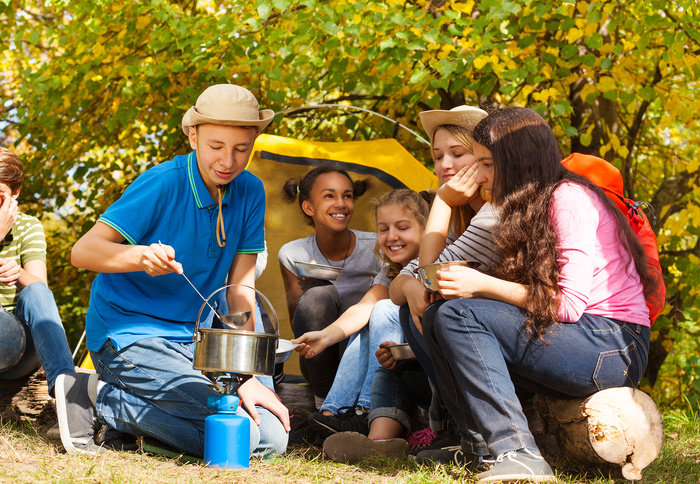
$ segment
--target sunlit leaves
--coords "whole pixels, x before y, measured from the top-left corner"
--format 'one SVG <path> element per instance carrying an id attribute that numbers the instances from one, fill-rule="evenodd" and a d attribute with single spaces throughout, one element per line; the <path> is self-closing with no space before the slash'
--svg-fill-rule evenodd
<path id="1" fill-rule="evenodd" d="M 202 0 L 198 1 L 126 0 L 119 2 L 1 0 L 0 13 L 15 21 L 0 23 L 4 39 L 10 39 L 11 47 L 0 52 L 3 105 L 14 105 L 7 117 L 7 136 L 26 147 L 26 158 L 36 182 L 31 187 L 51 210 L 63 211 L 77 235 L 144 169 L 188 148 L 179 126 L 182 115 L 207 85 L 229 81 L 250 87 L 264 106 L 278 110 L 316 103 L 350 103 L 379 112 L 419 130 L 418 112 L 424 109 L 449 108 L 460 102 L 491 108 L 494 104 L 531 106 L 548 119 L 566 152 L 573 148 L 603 155 L 622 169 L 628 190 L 645 200 L 658 199 L 657 215 L 664 214 L 665 224 L 658 237 L 664 251 L 689 250 L 697 242 L 698 224 L 690 207 L 697 203 L 700 195 L 687 188 L 659 194 L 664 181 L 699 170 L 687 160 L 697 160 L 700 64 L 698 60 L 700 14 L 694 0 L 633 0 L 626 2 L 539 0 L 475 0 L 445 2 L 389 0 Z M 283 135 L 331 140 L 349 140 L 391 135 L 392 127 L 379 120 L 311 113 L 309 117 L 279 116 L 269 129 Z M 700 285 L 699 264 L 692 262 L 680 273 L 668 270 L 669 286 Z M 416 139 L 401 132 L 398 139 L 429 165 L 431 155 Z M 700 306 L 700 298 L 690 291 L 682 290 L 683 306 Z M 691 317 L 688 311 L 669 312 L 670 317 Z M 676 268 L 676 256 L 667 256 L 664 263 Z M 669 322 L 661 338 L 669 336 Z"/>

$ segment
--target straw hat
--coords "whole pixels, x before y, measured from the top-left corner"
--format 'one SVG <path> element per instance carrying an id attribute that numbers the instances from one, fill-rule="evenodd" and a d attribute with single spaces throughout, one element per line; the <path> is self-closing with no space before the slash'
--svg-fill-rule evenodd
<path id="1" fill-rule="evenodd" d="M 433 110 L 420 112 L 419 115 L 424 129 L 429 136 L 431 145 L 433 144 L 434 133 L 439 126 L 444 125 L 457 125 L 465 128 L 471 133 L 476 125 L 489 114 L 485 111 L 476 107 L 462 105 L 449 110 Z"/>
<path id="2" fill-rule="evenodd" d="M 182 127 L 185 134 L 189 133 L 188 127 L 208 123 L 235 126 L 255 126 L 260 133 L 274 118 L 274 111 L 267 109 L 260 111 L 256 97 L 247 89 L 240 86 L 229 84 L 219 84 L 207 88 L 198 98 L 195 105 L 186 112 L 182 120 Z"/>

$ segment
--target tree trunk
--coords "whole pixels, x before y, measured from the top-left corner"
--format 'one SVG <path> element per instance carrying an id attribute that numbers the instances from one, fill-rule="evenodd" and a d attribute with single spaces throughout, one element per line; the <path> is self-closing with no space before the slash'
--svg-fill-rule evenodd
<path id="1" fill-rule="evenodd" d="M 554 459 L 564 459 L 578 466 L 593 466 L 619 469 L 625 479 L 641 480 L 641 471 L 657 457 L 663 444 L 664 431 L 661 415 L 653 400 L 642 391 L 630 388 L 610 388 L 583 399 L 559 400 L 536 396 L 528 416 L 531 429 L 543 454 Z"/>

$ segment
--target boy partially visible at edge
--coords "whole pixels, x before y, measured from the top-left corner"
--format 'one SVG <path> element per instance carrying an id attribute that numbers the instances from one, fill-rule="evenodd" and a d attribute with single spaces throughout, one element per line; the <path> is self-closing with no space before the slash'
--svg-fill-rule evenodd
<path id="1" fill-rule="evenodd" d="M 46 375 L 49 394 L 53 396 L 56 379 L 60 374 L 74 372 L 74 364 L 63 326 L 54 297 L 48 286 L 46 258 L 46 241 L 42 225 L 38 219 L 18 211 L 17 201 L 24 179 L 24 172 L 18 156 L 6 148 L 0 148 L 0 306 L 0 379 L 16 379 L 26 377 L 43 364 Z"/>
<path id="2" fill-rule="evenodd" d="M 260 111 L 254 94 L 240 86 L 225 84 L 208 87 L 182 119 L 182 126 L 194 151 L 158 165 L 142 174 L 73 247 L 72 264 L 99 273 L 93 284 L 87 318 L 87 344 L 99 378 L 77 373 L 58 378 L 56 395 L 61 439 L 68 452 L 98 452 L 92 431 L 92 421 L 128 434 L 149 436 L 190 455 L 203 457 L 205 418 L 214 412 L 207 404 L 207 397 L 217 395 L 201 372 L 193 368 L 194 348 L 192 337 L 201 300 L 183 276 L 183 272 L 205 297 L 228 283 L 253 287 L 257 253 L 263 252 L 265 195 L 261 180 L 245 170 L 257 136 L 271 121 L 274 114 L 271 110 Z M 289 427 L 288 411 L 274 392 L 252 377 L 237 390 L 241 403 L 238 413 L 251 419 L 251 455 L 263 456 L 285 452 Z M 251 293 L 247 305 L 254 307 Z M 228 289 L 228 303 L 234 297 Z"/>

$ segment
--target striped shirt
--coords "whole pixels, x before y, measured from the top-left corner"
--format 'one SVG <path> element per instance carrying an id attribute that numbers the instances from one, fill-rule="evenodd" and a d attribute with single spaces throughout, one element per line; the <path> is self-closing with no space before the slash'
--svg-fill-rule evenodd
<path id="1" fill-rule="evenodd" d="M 473 218 L 465 231 L 457 238 L 447 236 L 447 245 L 435 262 L 457 261 L 461 260 L 476 261 L 481 264 L 476 268 L 483 272 L 489 273 L 496 265 L 500 259 L 497 248 L 492 238 L 492 230 L 498 219 L 497 210 L 489 203 L 485 203 Z M 409 275 L 417 278 L 413 271 L 418 267 L 418 258 L 408 264 L 400 273 L 400 275 Z"/>
<path id="2" fill-rule="evenodd" d="M 0 258 L 14 260 L 20 267 L 24 267 L 27 262 L 34 260 L 46 261 L 46 243 L 43 228 L 40 222 L 37 218 L 18 212 L 16 221 L 9 234 L 0 243 Z M 19 293 L 16 286 L 7 286 L 0 283 L 0 303 L 4 309 L 10 312 L 14 311 Z"/>

